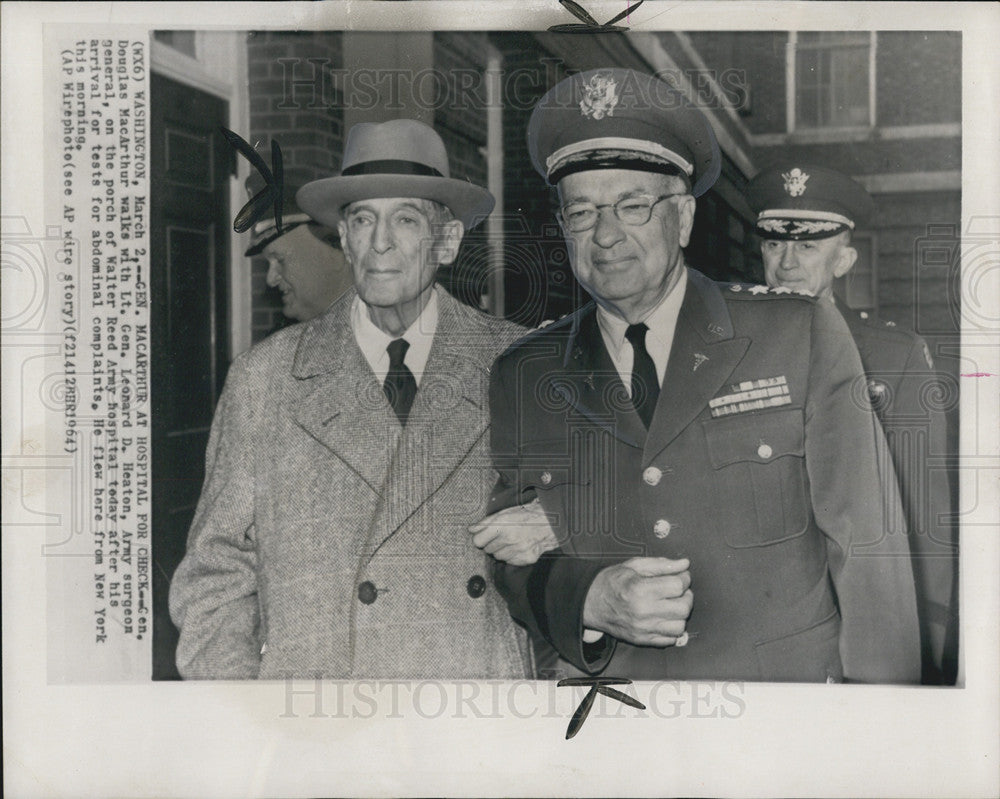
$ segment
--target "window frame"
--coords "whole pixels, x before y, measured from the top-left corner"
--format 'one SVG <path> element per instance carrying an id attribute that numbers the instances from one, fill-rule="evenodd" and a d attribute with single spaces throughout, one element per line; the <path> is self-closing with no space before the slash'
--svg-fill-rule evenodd
<path id="1" fill-rule="evenodd" d="M 876 126 L 876 98 L 877 82 L 876 69 L 877 47 L 877 32 L 868 31 L 868 122 L 864 125 L 821 125 L 810 127 L 805 127 L 797 125 L 798 102 L 797 67 L 799 51 L 806 49 L 813 51 L 825 49 L 822 44 L 803 46 L 799 44 L 799 31 L 790 31 L 786 49 L 786 133 L 806 133 L 820 131 L 831 131 L 870 130 Z"/>

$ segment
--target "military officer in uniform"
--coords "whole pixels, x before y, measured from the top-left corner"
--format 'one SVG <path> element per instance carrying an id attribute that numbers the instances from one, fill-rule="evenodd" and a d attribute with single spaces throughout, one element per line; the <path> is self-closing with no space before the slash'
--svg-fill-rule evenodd
<path id="1" fill-rule="evenodd" d="M 595 301 L 516 344 L 498 359 L 491 374 L 492 450 L 500 474 L 492 509 L 541 504 L 562 543 L 529 566 L 497 562 L 494 576 L 515 617 L 558 655 L 562 674 L 604 673 L 642 679 L 712 679 L 913 683 L 920 679 L 919 636 L 906 530 L 890 528 L 883 509 L 899 507 L 894 481 L 880 482 L 878 452 L 885 444 L 869 407 L 854 402 L 850 388 L 863 372 L 849 333 L 835 308 L 788 290 L 715 283 L 683 264 L 697 201 L 720 174 L 720 154 L 708 120 L 663 82 L 631 70 L 611 68 L 582 72 L 559 83 L 535 107 L 527 130 L 535 168 L 559 191 L 560 217 L 575 276 Z"/>
<path id="2" fill-rule="evenodd" d="M 285 174 L 282 225 L 280 231 L 272 215 L 254 224 L 250 246 L 244 253 L 248 257 L 263 255 L 268 261 L 267 284 L 281 293 L 283 314 L 292 321 L 307 321 L 318 315 L 352 286 L 351 274 L 341 250 L 336 230 L 318 223 L 299 209 L 295 203 L 294 190 L 309 180 L 301 171 L 290 169 Z M 247 181 L 247 192 L 252 198 L 264 187 L 263 179 L 256 171 Z"/>
<path id="3" fill-rule="evenodd" d="M 834 304 L 843 315 L 860 354 L 871 402 L 885 431 L 897 476 L 910 538 L 922 641 L 923 683 L 954 682 L 957 663 L 957 601 L 952 598 L 956 587 L 957 552 L 948 469 L 928 469 L 928 458 L 942 459 L 946 453 L 946 427 L 944 413 L 936 405 L 944 395 L 927 346 L 920 336 L 863 312 L 852 311 L 833 291 L 834 280 L 850 273 L 858 254 L 851 244 L 853 231 L 869 219 L 875 206 L 863 187 L 840 172 L 813 164 L 787 162 L 762 171 L 748 184 L 747 199 L 756 214 L 767 286 L 809 290 L 824 303 Z"/>

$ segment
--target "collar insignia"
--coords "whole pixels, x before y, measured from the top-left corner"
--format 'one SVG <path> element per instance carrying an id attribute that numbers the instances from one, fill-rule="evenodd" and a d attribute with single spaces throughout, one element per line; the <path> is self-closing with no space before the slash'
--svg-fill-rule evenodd
<path id="1" fill-rule="evenodd" d="M 802 172 L 799 168 L 794 168 L 786 173 L 782 173 L 782 177 L 784 181 L 784 189 L 791 197 L 797 197 L 803 194 L 806 189 L 806 183 L 810 176 L 806 173 Z"/>
<path id="2" fill-rule="evenodd" d="M 607 116 L 613 116 L 614 109 L 619 101 L 617 90 L 617 82 L 609 75 L 598 75 L 593 76 L 587 85 L 583 86 L 583 97 L 580 102 L 581 114 L 585 117 L 599 120 Z"/>

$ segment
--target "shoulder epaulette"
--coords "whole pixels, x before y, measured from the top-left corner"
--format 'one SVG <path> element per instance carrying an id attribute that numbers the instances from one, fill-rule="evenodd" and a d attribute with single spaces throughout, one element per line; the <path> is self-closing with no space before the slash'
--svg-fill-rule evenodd
<path id="1" fill-rule="evenodd" d="M 782 286 L 771 288 L 765 285 L 759 284 L 730 283 L 727 287 L 727 293 L 730 297 L 743 298 L 755 298 L 794 297 L 815 300 L 815 295 L 803 289 L 795 289 Z"/>

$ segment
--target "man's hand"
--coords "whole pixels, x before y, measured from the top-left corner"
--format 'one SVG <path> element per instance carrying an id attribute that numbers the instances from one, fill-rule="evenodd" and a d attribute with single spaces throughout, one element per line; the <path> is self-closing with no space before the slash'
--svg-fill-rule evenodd
<path id="1" fill-rule="evenodd" d="M 693 595 L 690 589 L 691 579 L 688 559 L 675 560 L 659 557 L 638 557 L 601 570 L 591 585 L 584 604 L 583 624 L 587 628 L 605 632 L 631 644 L 664 647 L 674 645 L 685 630 L 686 621 L 692 609 Z"/>
<path id="2" fill-rule="evenodd" d="M 469 527 L 474 545 L 499 560 L 514 566 L 524 566 L 534 564 L 543 553 L 560 546 L 546 514 L 536 499 L 531 503 L 502 510 Z"/>

